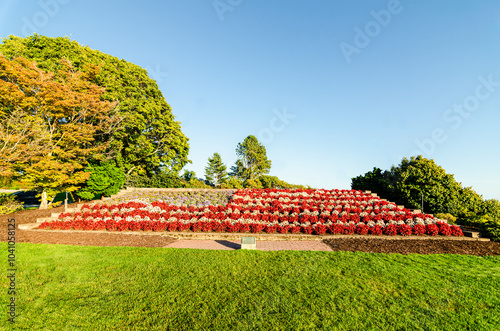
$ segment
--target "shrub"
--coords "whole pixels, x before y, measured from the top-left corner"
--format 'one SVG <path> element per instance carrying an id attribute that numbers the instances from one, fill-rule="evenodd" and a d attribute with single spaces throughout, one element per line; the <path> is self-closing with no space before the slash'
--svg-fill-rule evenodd
<path id="1" fill-rule="evenodd" d="M 96 196 L 110 196 L 117 193 L 123 185 L 125 181 L 125 175 L 122 169 L 117 167 L 114 161 L 107 161 L 97 165 L 90 165 L 84 170 L 87 172 L 92 172 L 84 187 L 77 192 L 77 195 L 84 200 L 92 200 Z"/>
<path id="2" fill-rule="evenodd" d="M 439 213 L 435 215 L 435 218 L 439 219 L 443 219 L 447 221 L 450 224 L 455 224 L 457 220 L 458 219 L 454 216 L 448 213 Z"/>
<path id="3" fill-rule="evenodd" d="M 0 215 L 9 214 L 14 212 L 20 209 L 22 209 L 23 203 L 16 200 L 14 196 L 7 194 L 0 193 Z"/>
<path id="4" fill-rule="evenodd" d="M 496 219 L 489 215 L 485 215 L 481 216 L 477 216 L 468 218 L 461 221 L 467 225 L 475 226 L 480 228 L 483 235 L 489 238 L 494 241 L 500 241 L 500 219 Z"/>
<path id="5" fill-rule="evenodd" d="M 496 241 L 500 241 L 500 220 L 496 222 L 490 221 L 485 223 L 483 228 L 486 235 L 486 236 L 490 237 L 491 240 Z"/>
<path id="6" fill-rule="evenodd" d="M 184 180 L 180 178 L 176 175 L 171 173 L 161 172 L 153 175 L 149 177 L 145 175 L 133 175 L 129 176 L 125 182 L 125 185 L 129 187 L 148 188 L 184 188 L 186 185 Z"/>

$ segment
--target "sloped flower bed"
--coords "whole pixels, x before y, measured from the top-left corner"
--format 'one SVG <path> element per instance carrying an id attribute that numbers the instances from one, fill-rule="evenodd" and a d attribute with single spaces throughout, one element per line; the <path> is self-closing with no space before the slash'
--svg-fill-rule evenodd
<path id="1" fill-rule="evenodd" d="M 428 215 L 400 208 L 394 204 L 362 192 L 353 190 L 277 190 L 273 189 L 259 190 L 237 190 L 227 204 L 198 206 L 174 205 L 162 200 L 148 202 L 130 201 L 125 203 L 85 205 L 80 212 L 74 214 L 61 214 L 58 221 L 40 223 L 39 229 L 131 231 L 183 231 L 204 232 L 299 233 L 320 235 L 327 234 L 392 235 L 426 235 L 463 236 L 460 228 Z"/>

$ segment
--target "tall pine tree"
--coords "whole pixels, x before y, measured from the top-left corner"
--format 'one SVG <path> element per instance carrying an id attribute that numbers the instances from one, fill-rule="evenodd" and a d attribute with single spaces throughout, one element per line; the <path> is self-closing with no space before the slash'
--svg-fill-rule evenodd
<path id="1" fill-rule="evenodd" d="M 214 153 L 212 157 L 208 159 L 208 165 L 205 169 L 205 176 L 206 180 L 210 185 L 219 186 L 227 181 L 228 177 L 226 167 L 222 162 L 220 155 L 218 153 Z"/>
<path id="2" fill-rule="evenodd" d="M 269 174 L 271 167 L 271 162 L 267 157 L 266 148 L 261 144 L 260 144 L 255 136 L 250 135 L 241 143 L 238 144 L 236 151 L 238 158 L 235 165 L 230 169 L 232 170 L 231 174 L 245 181 L 253 180 L 264 174 Z"/>

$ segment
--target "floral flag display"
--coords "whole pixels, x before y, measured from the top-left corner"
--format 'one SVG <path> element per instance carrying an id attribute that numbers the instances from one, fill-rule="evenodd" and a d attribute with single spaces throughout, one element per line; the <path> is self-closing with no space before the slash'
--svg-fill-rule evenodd
<path id="1" fill-rule="evenodd" d="M 227 199 L 208 200 L 201 197 L 194 200 L 205 202 L 193 204 L 176 202 L 170 196 L 158 197 L 153 201 L 144 199 L 135 199 L 127 202 L 86 204 L 76 213 L 62 213 L 56 221 L 40 223 L 39 229 L 80 230 L 136 231 L 168 231 L 172 232 L 187 231 L 197 232 L 252 233 L 304 234 L 321 235 L 327 234 L 396 235 L 463 236 L 461 229 L 431 215 L 409 210 L 370 194 L 355 190 L 294 189 L 290 190 L 268 189 L 244 189 L 230 192 Z M 185 199 L 181 201 L 194 201 Z"/>

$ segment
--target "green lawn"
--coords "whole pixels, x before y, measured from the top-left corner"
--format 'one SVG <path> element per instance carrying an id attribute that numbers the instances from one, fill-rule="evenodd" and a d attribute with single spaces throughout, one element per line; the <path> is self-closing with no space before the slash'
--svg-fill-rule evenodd
<path id="1" fill-rule="evenodd" d="M 1 329 L 38 330 L 317 330 L 500 330 L 500 256 L 484 257 L 449 255 L 393 255 L 343 252 L 303 252 L 219 251 L 152 248 L 67 246 L 17 243 L 17 262 L 16 285 L 17 319 L 14 325 L 8 322 L 6 304 L 1 304 L 5 312 L 0 325 Z M 2 303 L 7 303 L 7 278 L 3 276 L 1 292 Z M 7 244 L 2 242 L 3 252 L 7 251 Z M 3 264 L 7 270 L 7 252 Z"/>

